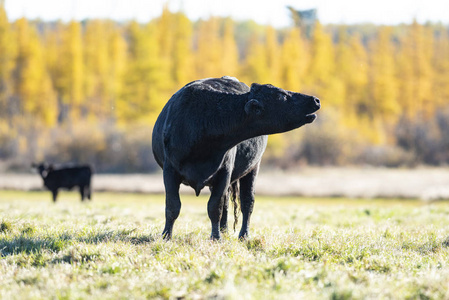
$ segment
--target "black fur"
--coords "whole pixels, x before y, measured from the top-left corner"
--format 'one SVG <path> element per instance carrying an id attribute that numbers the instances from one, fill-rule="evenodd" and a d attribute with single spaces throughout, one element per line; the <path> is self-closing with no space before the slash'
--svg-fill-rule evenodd
<path id="1" fill-rule="evenodd" d="M 254 203 L 254 182 L 257 176 L 260 162 L 267 143 L 267 135 L 289 131 L 311 122 L 316 118 L 315 112 L 320 108 L 319 100 L 315 97 L 283 90 L 271 85 L 261 85 L 254 83 L 250 88 L 245 84 L 232 77 L 224 77 L 198 80 L 188 84 L 175 93 L 167 103 L 160 114 L 153 129 L 152 144 L 155 159 L 162 168 L 166 193 L 166 222 L 163 235 L 167 239 L 171 237 L 174 222 L 179 214 L 181 206 L 179 195 L 179 187 L 181 183 L 191 186 L 198 195 L 205 186 L 210 186 L 211 194 L 208 204 L 208 212 L 212 225 L 211 238 L 220 239 L 220 231 L 226 231 L 228 199 L 232 191 L 239 184 L 239 195 L 243 220 L 239 237 L 244 238 L 248 236 L 249 223 Z"/>
<path id="2" fill-rule="evenodd" d="M 92 168 L 88 165 L 78 165 L 55 168 L 51 165 L 47 166 L 46 164 L 42 163 L 38 165 L 33 163 L 32 167 L 36 168 L 43 179 L 45 187 L 52 192 L 53 201 L 56 202 L 58 193 L 58 189 L 63 188 L 71 190 L 74 186 L 79 186 L 82 201 L 84 201 L 86 197 L 91 201 L 91 186 Z"/>

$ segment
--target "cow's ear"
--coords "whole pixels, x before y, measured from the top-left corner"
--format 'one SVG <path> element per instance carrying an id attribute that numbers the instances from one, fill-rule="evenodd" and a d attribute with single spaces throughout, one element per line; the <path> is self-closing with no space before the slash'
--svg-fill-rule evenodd
<path id="1" fill-rule="evenodd" d="M 245 105 L 245 111 L 247 115 L 260 115 L 263 111 L 264 108 L 262 103 L 256 99 L 250 99 Z"/>

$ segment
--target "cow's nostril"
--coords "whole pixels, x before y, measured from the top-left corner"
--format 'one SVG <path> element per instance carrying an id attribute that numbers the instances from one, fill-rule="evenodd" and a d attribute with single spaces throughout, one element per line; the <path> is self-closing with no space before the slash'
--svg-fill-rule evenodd
<path id="1" fill-rule="evenodd" d="M 315 97 L 313 98 L 317 106 L 320 106 L 320 100 L 317 98 Z"/>

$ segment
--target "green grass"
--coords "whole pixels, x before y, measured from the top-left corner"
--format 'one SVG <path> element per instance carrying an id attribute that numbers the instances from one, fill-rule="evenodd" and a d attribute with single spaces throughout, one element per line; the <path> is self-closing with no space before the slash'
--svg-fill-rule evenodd
<path id="1" fill-rule="evenodd" d="M 91 203 L 81 203 L 76 193 L 61 192 L 59 202 L 53 205 L 49 192 L 22 192 L 0 191 L 0 299 L 126 299 L 163 298 L 289 299 L 447 299 L 449 279 L 449 203 L 426 204 L 412 200 L 317 199 L 257 197 L 250 240 L 240 242 L 232 231 L 219 242 L 209 241 L 210 225 L 206 210 L 206 197 L 183 196 L 183 205 L 180 216 L 175 225 L 173 241 L 165 242 L 160 236 L 164 222 L 164 197 L 158 195 L 96 193 Z"/>

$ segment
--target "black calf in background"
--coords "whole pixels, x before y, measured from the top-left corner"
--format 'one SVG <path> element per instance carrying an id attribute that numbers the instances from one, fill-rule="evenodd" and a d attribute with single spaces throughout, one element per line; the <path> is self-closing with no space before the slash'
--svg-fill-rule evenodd
<path id="1" fill-rule="evenodd" d="M 58 189 L 63 188 L 69 190 L 78 185 L 80 192 L 82 201 L 84 201 L 86 197 L 91 201 L 91 186 L 92 168 L 88 165 L 83 165 L 63 166 L 56 168 L 51 165 L 42 164 L 33 164 L 32 167 L 37 169 L 44 182 L 44 186 L 52 192 L 53 201 L 56 202 L 58 193 Z"/>

